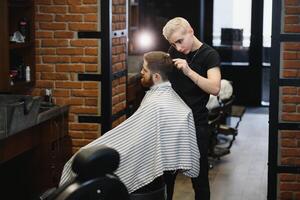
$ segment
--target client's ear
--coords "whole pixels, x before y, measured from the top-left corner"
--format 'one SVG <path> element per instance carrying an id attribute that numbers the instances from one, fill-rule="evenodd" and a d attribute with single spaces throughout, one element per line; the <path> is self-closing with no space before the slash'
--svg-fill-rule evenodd
<path id="1" fill-rule="evenodd" d="M 161 75 L 158 73 L 154 73 L 152 76 L 154 83 L 160 82 L 161 80 Z"/>

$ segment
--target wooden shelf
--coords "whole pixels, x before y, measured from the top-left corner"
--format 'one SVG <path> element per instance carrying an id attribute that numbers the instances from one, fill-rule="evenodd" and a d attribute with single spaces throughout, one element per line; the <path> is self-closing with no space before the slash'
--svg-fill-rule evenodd
<path id="1" fill-rule="evenodd" d="M 32 5 L 32 0 L 10 0 L 10 2 L 8 4 L 9 7 L 24 8 L 30 8 Z"/>
<path id="2" fill-rule="evenodd" d="M 10 42 L 9 47 L 11 50 L 15 49 L 19 49 L 32 47 L 32 43 L 26 43 L 28 42 L 24 43 L 11 43 Z"/>
<path id="3" fill-rule="evenodd" d="M 31 81 L 29 82 L 19 80 L 19 81 L 14 82 L 14 86 L 16 87 L 20 87 L 18 88 L 25 86 L 29 87 L 30 85 L 31 87 L 32 83 Z"/>
<path id="4" fill-rule="evenodd" d="M 31 90 L 35 83 L 35 29 L 34 25 L 35 7 L 33 0 L 1 0 L 0 3 L 0 42 L 2 45 L 2 52 L 0 58 L 0 92 L 18 93 L 22 94 L 26 93 Z M 12 69 L 16 69 L 21 66 L 30 66 L 30 76 L 31 82 L 19 81 L 15 81 L 12 86 L 11 83 L 10 73 Z M 28 24 L 26 29 L 27 33 L 27 40 L 23 43 L 18 43 L 10 42 L 10 36 L 15 32 L 19 30 L 19 25 L 20 19 L 24 19 L 25 17 L 28 22 Z M 25 77 L 24 71 L 20 70 Z"/>

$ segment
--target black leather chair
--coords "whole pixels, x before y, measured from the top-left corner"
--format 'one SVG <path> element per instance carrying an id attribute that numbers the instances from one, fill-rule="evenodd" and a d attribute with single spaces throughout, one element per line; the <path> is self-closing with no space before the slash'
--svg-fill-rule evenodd
<path id="1" fill-rule="evenodd" d="M 84 149 L 76 155 L 72 164 L 72 169 L 77 175 L 73 180 L 63 185 L 57 189 L 48 196 L 40 199 L 51 200 L 130 200 L 128 192 L 125 186 L 113 172 L 118 168 L 119 164 L 119 155 L 117 151 L 113 149 L 103 146 L 95 148 Z"/>
<path id="2" fill-rule="evenodd" d="M 210 134 L 209 153 L 208 151 L 209 157 L 209 164 L 210 168 L 213 168 L 215 159 L 220 160 L 220 158 L 230 153 L 230 149 L 235 138 L 237 133 L 236 129 L 234 129 L 223 124 L 225 122 L 227 117 L 231 111 L 231 109 L 234 99 L 234 95 L 232 95 L 231 98 L 224 101 L 219 100 L 219 107 L 214 108 L 209 111 L 209 128 Z M 227 147 L 221 146 L 219 146 L 220 140 L 219 136 L 222 135 L 220 134 L 228 136 L 232 136 L 232 139 L 228 138 L 225 142 L 229 145 Z"/>

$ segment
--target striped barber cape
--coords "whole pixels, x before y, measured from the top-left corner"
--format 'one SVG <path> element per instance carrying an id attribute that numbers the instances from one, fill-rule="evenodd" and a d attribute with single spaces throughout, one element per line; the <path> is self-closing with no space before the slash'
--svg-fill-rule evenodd
<path id="1" fill-rule="evenodd" d="M 170 82 L 164 82 L 150 88 L 145 95 L 140 106 L 134 114 L 122 123 L 102 136 L 82 148 L 88 148 L 97 145 L 104 145 L 113 148 L 119 152 L 120 156 L 119 168 L 114 172 L 126 186 L 130 193 L 148 184 L 158 177 L 162 175 L 164 171 L 175 170 L 179 170 L 185 175 L 191 177 L 197 177 L 199 170 L 199 161 L 200 155 L 198 150 L 195 130 L 193 116 L 191 110 L 176 93 L 172 88 Z M 71 170 L 71 166 L 74 156 L 65 164 L 60 182 L 60 186 L 76 175 Z"/>

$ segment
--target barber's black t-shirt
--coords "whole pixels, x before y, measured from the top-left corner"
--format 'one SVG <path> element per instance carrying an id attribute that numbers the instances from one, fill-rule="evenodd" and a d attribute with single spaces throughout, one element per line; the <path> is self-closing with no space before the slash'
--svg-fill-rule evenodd
<path id="1" fill-rule="evenodd" d="M 195 123 L 198 124 L 207 123 L 207 115 L 208 111 L 206 107 L 209 97 L 209 95 L 196 85 L 190 78 L 183 74 L 181 70 L 174 68 L 169 78 L 173 88 L 191 109 L 192 109 L 194 117 Z M 179 52 L 174 48 L 170 48 L 169 52 L 172 58 L 177 58 L 186 59 L 191 69 L 207 79 L 207 73 L 208 69 L 215 67 L 219 67 L 220 63 L 219 55 L 216 50 L 204 43 L 198 50 L 189 53 L 186 55 Z"/>

